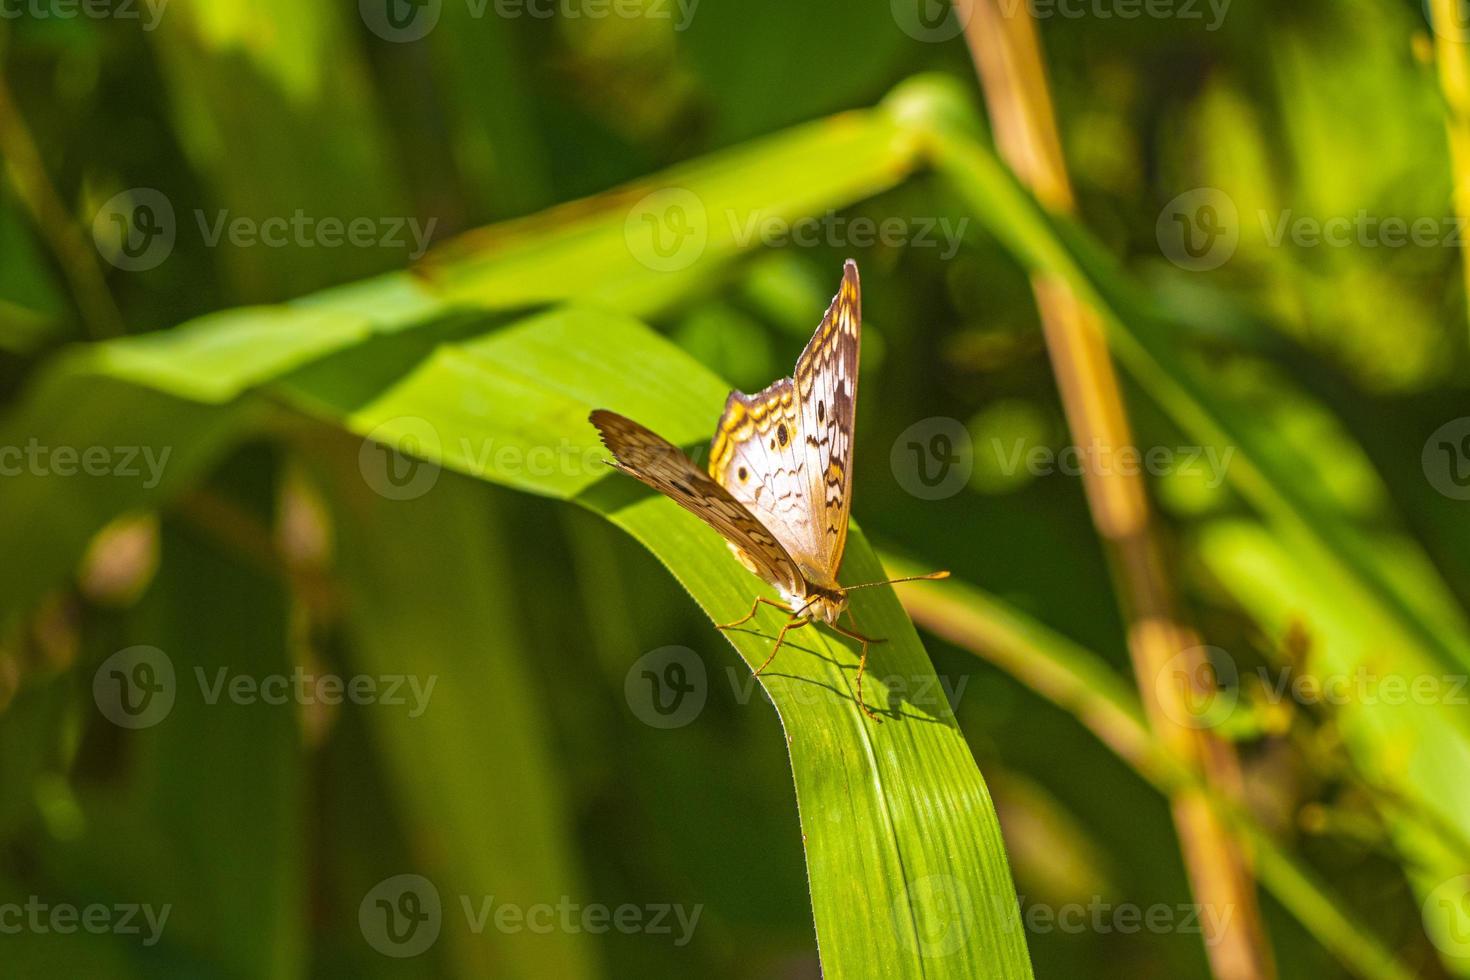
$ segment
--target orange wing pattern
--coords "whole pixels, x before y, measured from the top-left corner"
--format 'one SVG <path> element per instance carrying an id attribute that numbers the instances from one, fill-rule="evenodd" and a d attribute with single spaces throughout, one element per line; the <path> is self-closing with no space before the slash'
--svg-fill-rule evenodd
<path id="1" fill-rule="evenodd" d="M 796 365 L 794 377 L 780 380 L 756 395 L 731 392 L 711 447 L 710 474 L 769 528 L 799 565 L 826 584 L 834 583 L 844 553 L 851 499 L 852 450 L 861 321 L 860 288 L 856 263 L 847 261 L 840 289 Z"/>
<path id="2" fill-rule="evenodd" d="M 728 541 L 749 569 L 780 589 L 796 593 L 802 580 L 800 571 L 782 543 L 746 507 L 708 475 L 674 445 L 638 423 L 612 412 L 601 410 L 592 412 L 590 420 L 598 429 L 604 443 L 614 456 L 616 467 L 663 494 L 704 521 Z"/>

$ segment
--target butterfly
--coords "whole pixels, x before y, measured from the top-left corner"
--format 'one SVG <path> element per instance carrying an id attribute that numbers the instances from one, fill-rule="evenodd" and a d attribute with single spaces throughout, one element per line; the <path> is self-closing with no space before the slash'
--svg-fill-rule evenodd
<path id="1" fill-rule="evenodd" d="M 798 359 L 792 376 L 779 380 L 754 395 L 731 391 L 712 441 L 707 472 L 667 440 L 637 422 L 607 410 L 593 411 L 590 420 L 613 455 L 612 465 L 672 499 L 722 535 L 741 564 L 775 588 L 782 602 L 757 596 L 744 618 L 717 626 L 724 631 L 752 620 L 763 603 L 789 614 L 766 661 L 754 672 L 758 676 L 770 665 L 789 631 L 819 622 L 862 645 L 856 681 L 857 702 L 866 715 L 877 720 L 861 695 L 870 644 L 882 642 L 840 625 L 837 618 L 848 610 L 848 592 L 884 582 L 842 587 L 838 580 L 846 543 L 852 495 L 852 461 L 861 328 L 860 282 L 856 263 L 849 258 L 844 266 L 841 284 L 817 330 Z M 945 571 L 913 578 L 932 579 L 948 577 Z"/>

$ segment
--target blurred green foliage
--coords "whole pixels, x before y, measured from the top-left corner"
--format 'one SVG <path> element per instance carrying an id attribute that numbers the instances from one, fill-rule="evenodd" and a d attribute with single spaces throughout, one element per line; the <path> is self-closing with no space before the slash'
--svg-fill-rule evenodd
<path id="1" fill-rule="evenodd" d="M 1226 653 L 1238 679 L 1228 731 L 1241 742 L 1253 815 L 1417 976 L 1466 976 L 1470 918 L 1453 883 L 1470 869 L 1470 716 L 1454 685 L 1469 670 L 1470 532 L 1453 458 L 1467 403 L 1466 305 L 1449 164 L 1430 28 L 1418 3 L 1229 4 L 1222 19 L 1051 13 L 1038 21 L 1081 212 L 1075 226 L 1047 222 L 965 145 L 936 173 L 920 162 L 916 125 L 894 88 L 921 71 L 976 85 L 962 37 L 918 30 L 904 4 L 642 2 L 599 17 L 590 4 L 402 3 L 211 0 L 73 8 L 57 0 L 0 1 L 0 398 L 0 447 L 168 445 L 162 480 L 0 475 L 0 902 L 174 904 L 158 944 L 129 935 L 5 933 L 0 962 L 19 976 L 816 976 L 813 900 L 862 890 L 808 865 L 782 729 L 704 614 L 642 545 L 582 509 L 506 488 L 570 497 L 587 481 L 466 472 L 447 451 L 433 491 L 415 502 L 369 493 L 366 433 L 401 403 L 524 440 L 575 429 L 570 410 L 533 420 L 505 391 L 597 377 L 568 338 L 541 360 L 493 359 L 491 389 L 453 370 L 538 308 L 570 301 L 594 309 L 586 345 L 627 377 L 647 421 L 669 414 L 681 437 L 710 431 L 693 372 L 650 338 L 625 365 L 595 316 L 635 314 L 727 382 L 750 391 L 788 372 L 849 254 L 863 267 L 866 333 L 854 511 L 869 538 L 961 577 L 1130 675 L 1117 599 L 1075 475 L 1006 463 L 1020 451 L 1058 460 L 1068 441 L 1025 271 L 1050 267 L 1100 303 L 1119 345 L 1138 442 L 1202 460 L 1151 472 L 1178 584 L 1206 642 Z M 1037 976 L 1207 976 L 1198 932 L 1038 925 L 1027 909 L 1185 907 L 1191 900 L 1166 802 L 1069 714 L 958 647 L 925 638 L 999 815 Z M 438 675 L 437 710 L 417 720 L 379 705 L 202 705 L 181 697 L 166 724 L 130 732 L 98 712 L 93 677 L 110 656 L 140 643 L 168 650 L 185 685 L 206 672 Z M 375 952 L 358 911 L 377 883 L 407 871 L 434 878 L 454 921 L 460 893 L 518 902 L 700 906 L 689 942 L 643 932 L 446 930 L 428 953 L 399 960 Z M 646 725 L 624 692 L 631 666 L 669 645 L 695 650 L 712 678 L 699 718 L 671 731 Z M 699 180 L 710 239 L 696 262 L 653 268 L 626 224 L 644 195 Z M 1191 271 L 1168 230 L 1171 201 L 1200 187 L 1233 207 L 1237 244 L 1218 267 Z M 912 426 L 950 418 L 968 435 L 971 473 L 951 494 L 927 500 L 902 462 Z M 1277 679 L 1346 676 L 1441 679 L 1430 704 L 1270 696 Z M 1351 975 L 1321 935 L 1268 895 L 1267 925 L 1281 977 Z M 158 193 L 172 211 L 173 247 L 129 267 L 143 190 Z M 751 215 L 825 219 L 815 243 L 750 239 Z M 782 710 L 855 751 L 838 713 L 777 697 Z M 371 242 L 323 246 L 322 220 L 372 222 Z M 262 224 L 300 214 L 317 236 L 272 247 Z M 1433 222 L 1431 240 L 1392 246 L 1382 232 L 1386 220 Z M 744 572 L 677 569 L 701 599 Z M 862 240 L 852 222 L 901 219 L 904 241 Z M 1341 245 L 1290 230 L 1338 219 L 1350 230 Z M 413 227 L 442 243 L 471 232 L 421 261 Z M 110 306 L 129 338 L 79 347 L 107 335 Z M 570 203 L 632 180 L 612 199 Z"/>

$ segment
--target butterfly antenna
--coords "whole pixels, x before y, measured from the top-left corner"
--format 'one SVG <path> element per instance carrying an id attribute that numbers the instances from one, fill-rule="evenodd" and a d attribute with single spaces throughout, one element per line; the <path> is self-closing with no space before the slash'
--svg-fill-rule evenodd
<path id="1" fill-rule="evenodd" d="M 859 589 L 878 586 L 925 580 L 940 580 L 947 579 L 950 575 L 950 571 L 942 570 L 920 575 L 903 577 L 889 580 L 859 584 L 838 589 L 839 593 L 844 593 Z"/>

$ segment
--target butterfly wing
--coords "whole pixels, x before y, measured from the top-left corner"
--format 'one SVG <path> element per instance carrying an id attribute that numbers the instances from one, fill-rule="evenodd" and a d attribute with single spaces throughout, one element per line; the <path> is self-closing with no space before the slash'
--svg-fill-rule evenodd
<path id="1" fill-rule="evenodd" d="M 793 379 L 786 378 L 753 395 L 731 391 L 711 445 L 710 475 L 764 524 L 799 563 L 808 562 L 817 541 L 811 527 L 812 510 L 805 472 L 805 455 L 801 450 L 801 424 Z"/>
<path id="2" fill-rule="evenodd" d="M 814 511 L 819 567 L 834 581 L 844 555 L 852 497 L 852 470 L 861 327 L 861 292 L 857 265 L 851 258 L 845 262 L 841 285 L 818 329 L 797 362 L 794 378 L 802 421 L 802 443 L 806 456 L 806 476 L 811 496 L 818 504 Z"/>
<path id="3" fill-rule="evenodd" d="M 749 569 L 777 587 L 794 592 L 801 579 L 799 570 L 784 546 L 751 511 L 671 443 L 640 424 L 610 411 L 596 410 L 589 419 L 597 427 L 605 445 L 612 452 L 617 468 L 655 489 L 695 515 L 721 534 L 735 549 Z"/>
<path id="4" fill-rule="evenodd" d="M 834 583 L 844 553 L 851 496 L 852 443 L 860 333 L 860 291 L 856 263 L 846 262 L 842 283 L 819 327 L 798 360 L 794 377 L 782 379 L 756 395 L 731 392 L 711 446 L 710 474 L 772 532 L 796 562 L 826 584 Z"/>

